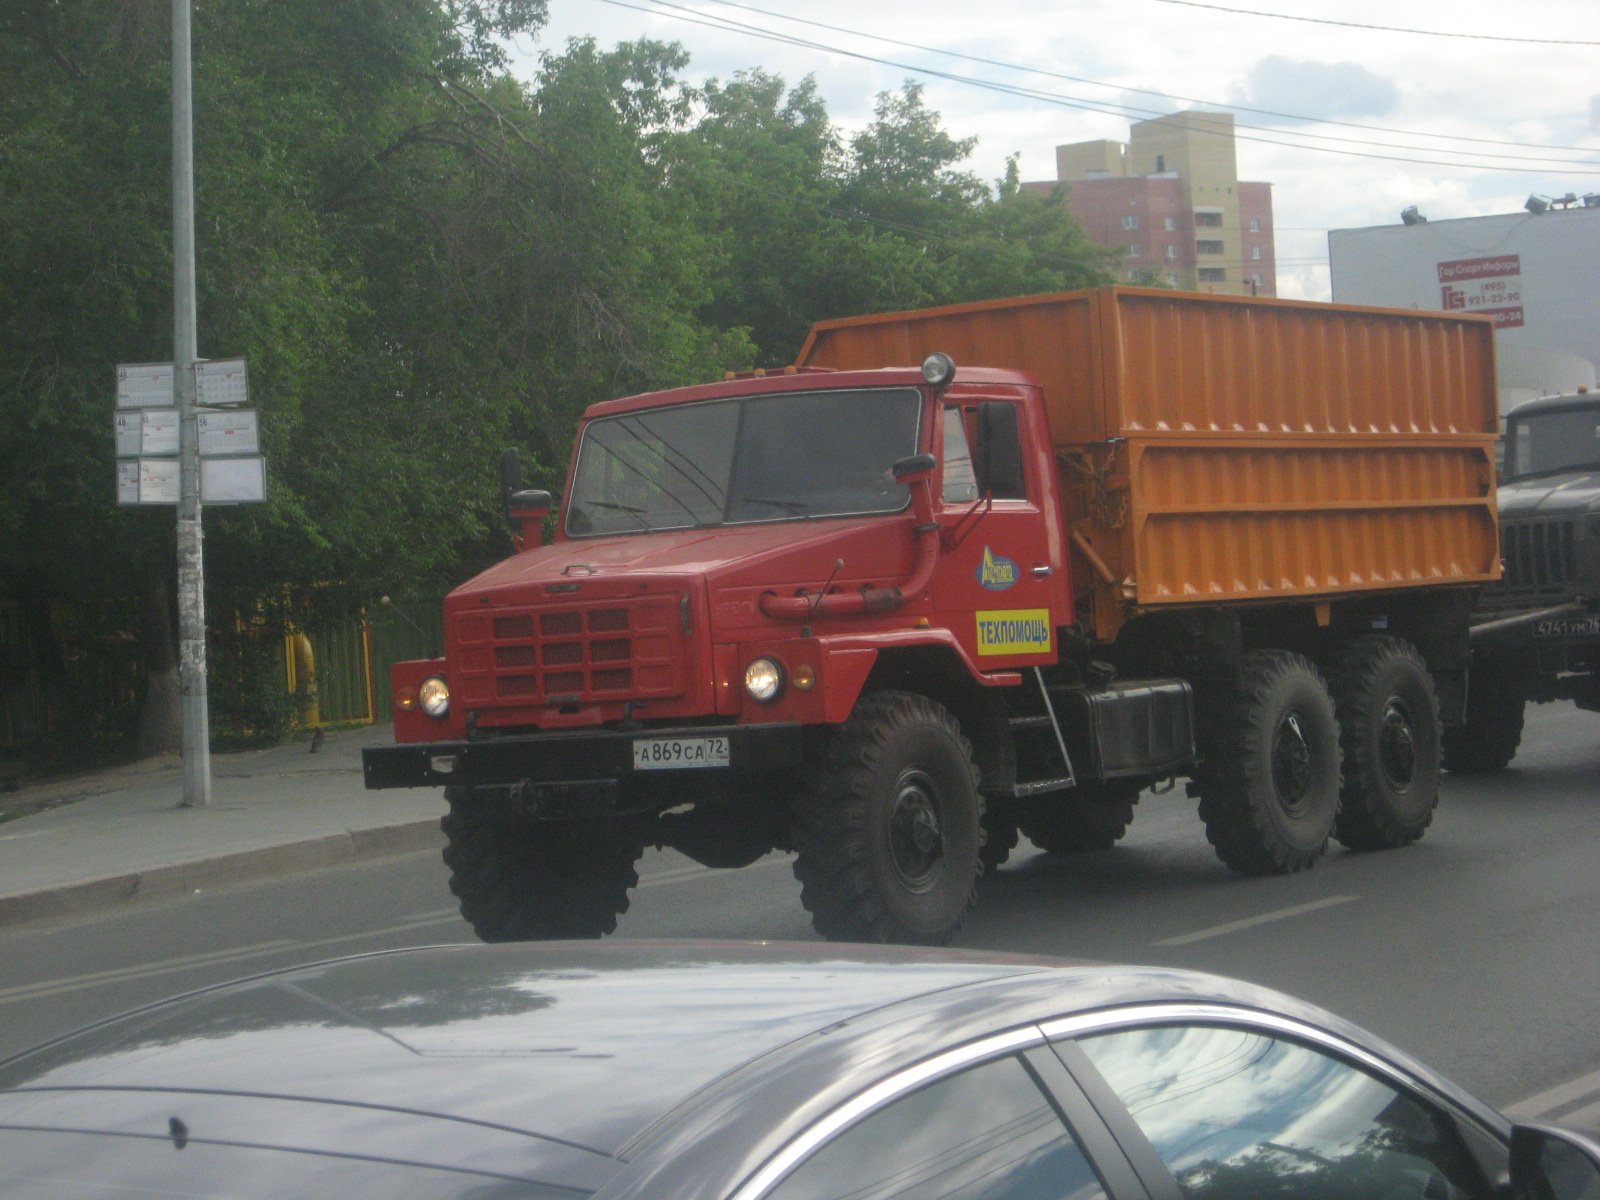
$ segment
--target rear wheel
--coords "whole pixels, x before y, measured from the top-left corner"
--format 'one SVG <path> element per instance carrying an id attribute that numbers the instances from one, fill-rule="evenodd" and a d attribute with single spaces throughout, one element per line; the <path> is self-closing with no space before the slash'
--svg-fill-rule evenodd
<path id="1" fill-rule="evenodd" d="M 1374 850 L 1408 845 L 1420 838 L 1432 819 L 1437 801 L 1440 765 L 1440 724 L 1431 676 L 1413 645 L 1398 638 L 1371 636 L 1354 639 L 1340 647 L 1329 666 L 1343 758 L 1343 786 L 1334 836 L 1352 850 Z"/>
<path id="2" fill-rule="evenodd" d="M 615 931 L 618 915 L 629 908 L 628 892 L 638 881 L 635 865 L 643 846 L 613 821 L 520 822 L 496 819 L 474 810 L 470 789 L 446 789 L 451 809 L 440 823 L 448 839 L 443 858 L 451 870 L 450 889 L 459 898 L 461 914 L 484 942 L 597 937 Z"/>
<path id="3" fill-rule="evenodd" d="M 1482 773 L 1504 770 L 1515 757 L 1522 737 L 1527 699 L 1525 683 L 1517 674 L 1492 658 L 1474 662 L 1468 676 L 1468 696 L 1463 725 L 1443 731 L 1442 738 L 1443 766 L 1453 773 Z"/>
<path id="4" fill-rule="evenodd" d="M 1123 837 L 1133 816 L 1133 806 L 1143 788 L 1136 782 L 1113 781 L 1100 784 L 1085 784 L 1054 798 L 1055 803 L 1042 803 L 1019 821 L 1020 830 L 1037 846 L 1048 853 L 1071 854 L 1108 849 Z"/>
<path id="5" fill-rule="evenodd" d="M 951 714 L 938 703 L 912 692 L 882 691 L 865 694 L 846 723 L 831 739 L 822 762 L 798 796 L 794 822 L 795 874 L 802 885 L 802 900 L 818 932 L 832 940 L 944 944 L 961 925 L 972 902 L 979 872 L 984 808 L 970 747 Z"/>
<path id="6" fill-rule="evenodd" d="M 1193 784 L 1208 837 L 1222 862 L 1248 876 L 1285 873 L 1308 869 L 1324 853 L 1338 810 L 1340 779 L 1339 733 L 1332 702 L 1318 669 L 1304 656 L 1287 651 L 1257 650 L 1244 655 L 1239 686 L 1224 702 L 1228 708 L 1218 716 L 1219 732 L 1207 747 Z"/>

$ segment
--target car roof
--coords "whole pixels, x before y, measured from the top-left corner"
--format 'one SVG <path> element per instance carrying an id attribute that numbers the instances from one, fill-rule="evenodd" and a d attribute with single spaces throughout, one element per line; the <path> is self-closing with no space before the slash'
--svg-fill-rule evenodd
<path id="1" fill-rule="evenodd" d="M 1254 985 L 1188 972 L 978 953 L 816 943 L 746 944 L 611 941 L 423 948 L 361 956 L 260 976 L 141 1009 L 0 1063 L 0 1128 L 19 1101 L 60 1128 L 167 1126 L 168 1115 L 236 1141 L 271 1127 L 275 1145 L 343 1146 L 363 1137 L 412 1161 L 470 1162 L 580 1190 L 596 1190 L 632 1161 L 631 1177 L 653 1194 L 717 1194 L 779 1143 L 862 1085 L 954 1045 L 1049 1018 L 1122 1006 L 1185 1001 L 1258 1009 L 1318 1024 L 1401 1063 L 1437 1087 L 1443 1083 L 1387 1046 L 1313 1007 Z"/>

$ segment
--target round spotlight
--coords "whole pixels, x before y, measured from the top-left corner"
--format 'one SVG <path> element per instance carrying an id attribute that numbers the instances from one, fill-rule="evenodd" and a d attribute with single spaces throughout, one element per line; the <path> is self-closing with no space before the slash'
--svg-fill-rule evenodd
<path id="1" fill-rule="evenodd" d="M 949 355 L 936 352 L 928 356 L 924 361 L 921 368 L 921 374 L 928 384 L 938 387 L 946 386 L 953 380 L 956 369 L 956 365 Z"/>
<path id="2" fill-rule="evenodd" d="M 427 715 L 436 719 L 443 719 L 449 712 L 450 692 L 445 679 L 439 676 L 431 676 L 423 681 L 418 690 L 420 706 Z"/>
<path id="3" fill-rule="evenodd" d="M 744 682 L 747 693 L 756 701 L 766 703 L 776 700 L 781 693 L 783 684 L 783 674 L 780 665 L 774 660 L 762 657 L 754 660 L 746 667 Z"/>

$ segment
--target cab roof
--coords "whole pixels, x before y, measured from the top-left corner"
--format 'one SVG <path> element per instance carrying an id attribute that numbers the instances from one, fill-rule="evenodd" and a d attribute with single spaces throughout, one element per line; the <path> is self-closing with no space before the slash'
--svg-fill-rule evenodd
<path id="1" fill-rule="evenodd" d="M 584 420 L 643 409 L 743 396 L 788 392 L 833 391 L 873 387 L 927 387 L 918 367 L 889 367 L 880 369 L 839 371 L 813 368 L 786 368 L 761 375 L 741 375 L 732 379 L 639 394 L 594 404 L 585 409 Z M 960 366 L 952 387 L 958 391 L 965 385 L 1037 385 L 1037 378 L 1028 372 L 997 368 Z"/>

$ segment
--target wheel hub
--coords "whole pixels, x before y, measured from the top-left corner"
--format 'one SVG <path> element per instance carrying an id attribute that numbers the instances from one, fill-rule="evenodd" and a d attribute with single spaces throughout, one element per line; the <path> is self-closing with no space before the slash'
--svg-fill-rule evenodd
<path id="1" fill-rule="evenodd" d="M 1408 712 L 1398 698 L 1391 698 L 1386 707 L 1379 730 L 1378 746 L 1380 767 L 1389 786 L 1397 792 L 1405 792 L 1414 780 L 1417 761 L 1415 738 Z"/>
<path id="2" fill-rule="evenodd" d="M 898 879 L 908 890 L 922 892 L 932 886 L 935 874 L 944 854 L 944 841 L 940 825 L 936 790 L 930 778 L 920 770 L 910 769 L 903 773 L 898 781 L 889 823 L 889 838 L 891 857 Z"/>
<path id="3" fill-rule="evenodd" d="M 1312 777 L 1312 754 L 1299 715 L 1291 710 L 1280 719 L 1275 732 L 1272 751 L 1272 774 L 1274 787 L 1283 808 L 1292 814 L 1297 813 L 1304 807 Z"/>

